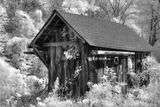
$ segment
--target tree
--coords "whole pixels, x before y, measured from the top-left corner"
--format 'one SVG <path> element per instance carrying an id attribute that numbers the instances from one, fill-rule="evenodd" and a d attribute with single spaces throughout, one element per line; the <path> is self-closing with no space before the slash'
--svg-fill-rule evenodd
<path id="1" fill-rule="evenodd" d="M 63 4 L 62 5 L 63 9 L 68 12 L 76 14 L 83 14 L 83 16 L 88 9 L 89 5 L 87 1 L 85 0 L 76 0 L 78 1 L 72 0 L 64 0 Z"/>
<path id="2" fill-rule="evenodd" d="M 148 0 L 144 1 L 139 1 L 137 2 L 137 6 L 140 11 L 139 18 L 139 24 L 141 27 L 143 31 L 144 36 L 146 37 L 150 45 L 151 44 L 153 46 L 157 43 L 159 39 L 160 29 L 160 0 Z"/>
<path id="3" fill-rule="evenodd" d="M 135 14 L 137 14 L 137 11 L 135 11 L 133 5 L 134 7 L 133 3 L 134 4 L 133 0 L 99 0 L 101 1 L 97 1 L 95 4 L 99 7 L 99 10 L 97 11 L 102 12 L 102 15 L 103 13 L 105 19 L 109 19 L 110 20 L 118 23 L 125 24 L 127 20 L 128 20 L 134 17 Z"/>
<path id="4" fill-rule="evenodd" d="M 54 9 L 61 10 L 62 10 L 62 4 L 64 0 L 38 0 L 41 5 L 42 9 L 41 9 L 43 13 L 43 19 L 46 20 L 48 19 Z"/>
<path id="5" fill-rule="evenodd" d="M 159 3 L 155 4 L 151 4 L 151 16 L 150 27 L 150 31 L 149 42 L 152 46 L 155 45 L 156 42 L 158 41 L 160 32 L 159 33 L 160 27 L 160 11 L 159 13 L 160 9 L 160 0 L 156 1 Z"/>

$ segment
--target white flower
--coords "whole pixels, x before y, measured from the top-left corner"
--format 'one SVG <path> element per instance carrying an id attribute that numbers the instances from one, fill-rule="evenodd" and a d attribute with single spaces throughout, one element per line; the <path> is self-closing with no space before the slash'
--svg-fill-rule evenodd
<path id="1" fill-rule="evenodd" d="M 17 97 L 21 97 L 21 94 L 17 93 L 16 92 Z"/>
<path id="2" fill-rule="evenodd" d="M 39 101 L 42 99 L 39 97 L 36 98 L 38 102 Z"/>
<path id="3" fill-rule="evenodd" d="M 114 87 L 116 92 L 119 93 L 121 93 L 121 87 L 118 85 L 117 85 Z"/>
<path id="4" fill-rule="evenodd" d="M 85 104 L 89 103 L 89 99 L 85 99 L 81 101 L 84 103 Z"/>
<path id="5" fill-rule="evenodd" d="M 45 103 L 39 102 L 38 101 L 38 106 L 41 107 L 46 107 Z"/>

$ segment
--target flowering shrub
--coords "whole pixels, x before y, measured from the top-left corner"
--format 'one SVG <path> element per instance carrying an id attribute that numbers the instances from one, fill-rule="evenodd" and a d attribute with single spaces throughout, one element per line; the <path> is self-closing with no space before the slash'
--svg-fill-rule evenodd
<path id="1" fill-rule="evenodd" d="M 78 47 L 73 45 L 72 47 L 72 45 L 69 47 L 70 48 L 65 51 L 64 52 L 65 59 L 69 60 L 73 59 L 77 59 L 75 58 L 79 57 L 79 52 Z"/>
<path id="2" fill-rule="evenodd" d="M 35 93 L 39 92 L 40 90 L 44 89 L 45 85 L 46 85 L 45 80 L 37 78 L 36 76 L 26 76 L 25 74 L 21 74 L 20 71 L 21 70 L 16 69 L 11 66 L 6 62 L 4 60 L 0 59 L 0 92 L 0 103 L 1 107 L 3 107 L 3 104 L 5 107 L 8 106 L 13 106 L 13 107 L 17 105 L 22 105 L 18 102 L 21 101 L 21 103 L 23 98 L 24 100 L 24 96 L 29 97 L 31 100 L 30 96 L 34 94 Z M 26 100 L 24 101 L 29 101 L 30 100 Z M 24 102 L 21 104 L 23 105 Z"/>
<path id="3" fill-rule="evenodd" d="M 156 107 L 160 106 L 160 100 L 159 102 L 160 96 L 160 83 L 159 85 L 160 79 L 160 64 L 155 61 L 157 60 L 153 59 L 155 58 L 149 57 L 148 56 L 147 63 L 149 67 L 148 66 L 148 71 L 150 74 L 150 83 L 148 87 L 147 88 L 148 93 L 149 95 L 149 99 L 148 97 L 149 102 L 151 102 L 156 106 L 158 106 Z"/>
<path id="4" fill-rule="evenodd" d="M 38 93 L 39 91 L 44 89 L 46 85 L 45 80 L 44 79 L 40 79 L 35 76 L 29 76 L 27 77 L 26 77 L 25 81 L 27 85 L 28 90 L 30 90 L 30 94 Z"/>
<path id="5" fill-rule="evenodd" d="M 53 94 L 48 97 L 44 100 L 43 101 L 39 101 L 38 106 L 39 107 L 53 107 L 51 106 L 58 107 L 154 107 L 159 107 L 159 98 L 160 100 L 159 93 L 159 86 L 160 86 L 157 81 L 159 81 L 159 70 L 160 65 L 155 61 L 151 58 L 148 58 L 146 59 L 147 63 L 148 71 L 151 77 L 150 78 L 151 81 L 149 86 L 130 90 L 129 91 L 125 96 L 123 95 L 119 92 L 121 89 L 121 85 L 118 84 L 114 86 L 108 81 L 108 76 L 106 75 L 103 76 L 103 80 L 102 82 L 98 84 L 93 84 L 95 85 L 87 83 L 91 86 L 88 86 L 91 88 L 89 92 L 87 92 L 85 97 L 83 98 L 85 99 L 80 99 L 80 98 L 76 100 L 66 99 L 62 99 L 55 94 Z"/>
<path id="6" fill-rule="evenodd" d="M 6 105 L 6 107 L 8 103 L 9 104 L 11 96 L 14 96 L 23 94 L 25 94 L 23 93 L 28 91 L 26 88 L 26 84 L 23 79 L 23 75 L 20 74 L 20 71 L 10 66 L 4 61 L 1 58 L 0 60 L 0 75 L 1 73 L 0 78 L 0 105 L 3 105 L 1 106 Z"/>
<path id="7" fill-rule="evenodd" d="M 4 52 L 6 57 L 9 58 L 11 63 L 9 63 L 13 65 L 12 66 L 16 68 L 21 69 L 22 65 L 21 64 L 22 61 L 21 61 L 24 55 L 23 56 L 23 51 L 26 50 L 27 46 L 26 47 L 27 41 L 27 39 L 16 37 L 15 37 L 11 39 L 6 43 L 5 47 L 4 51 L 5 50 Z"/>
<path id="8" fill-rule="evenodd" d="M 48 71 L 45 65 L 41 62 L 39 58 L 34 55 L 26 55 L 25 60 L 24 62 L 23 60 L 23 64 L 25 65 L 21 65 L 25 68 L 25 71 L 27 71 L 29 77 L 31 75 L 32 76 L 33 75 L 37 77 L 42 79 L 46 79 L 48 76 L 47 71 L 48 73 Z M 28 68 L 25 66 L 28 65 Z"/>

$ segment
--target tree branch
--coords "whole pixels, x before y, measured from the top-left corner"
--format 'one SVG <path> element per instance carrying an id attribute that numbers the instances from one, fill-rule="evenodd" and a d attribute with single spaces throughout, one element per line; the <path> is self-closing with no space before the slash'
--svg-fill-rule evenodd
<path id="1" fill-rule="evenodd" d="M 110 0 L 108 0 L 111 7 L 114 13 L 115 10 L 113 5 Z"/>
<path id="2" fill-rule="evenodd" d="M 130 7 L 132 5 L 132 1 L 130 2 L 125 6 L 123 12 L 122 10 L 121 20 L 123 18 L 126 12 Z"/>
<path id="3" fill-rule="evenodd" d="M 155 30 L 158 31 L 160 30 L 160 27 L 159 27 Z"/>
<path id="4" fill-rule="evenodd" d="M 136 12 L 133 12 L 125 14 L 123 17 L 121 17 L 120 21 L 121 19 L 124 23 L 123 24 L 125 23 L 127 18 L 132 15 L 139 14 Z M 132 18 L 133 20 L 133 17 Z"/>
<path id="5" fill-rule="evenodd" d="M 153 27 L 156 27 L 159 22 L 160 22 L 160 18 L 156 20 L 156 23 L 155 21 Z"/>
<path id="6" fill-rule="evenodd" d="M 120 0 L 118 0 L 117 5 L 117 12 L 119 16 L 120 10 Z"/>
<path id="7" fill-rule="evenodd" d="M 106 8 L 100 4 L 99 3 L 99 7 L 107 14 L 108 19 L 110 19 L 110 18 L 108 10 L 106 10 Z"/>

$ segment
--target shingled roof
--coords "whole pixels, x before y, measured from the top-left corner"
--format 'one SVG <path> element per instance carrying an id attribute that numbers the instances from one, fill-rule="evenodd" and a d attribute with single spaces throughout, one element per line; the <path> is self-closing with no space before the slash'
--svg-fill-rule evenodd
<path id="1" fill-rule="evenodd" d="M 152 48 L 145 40 L 140 37 L 133 31 L 131 29 L 124 25 L 112 22 L 105 20 L 98 19 L 92 18 L 86 16 L 68 13 L 60 11 L 54 10 L 51 16 L 44 26 L 41 30 L 42 33 L 40 33 L 35 37 L 39 37 L 47 27 L 52 20 L 55 19 L 52 17 L 56 14 L 64 21 L 78 33 L 89 45 L 98 47 L 114 49 L 130 51 L 139 51 L 143 52 L 144 51 L 148 52 L 152 50 Z M 35 42 L 34 39 L 32 42 Z M 30 43 L 32 44 L 34 43 Z"/>

